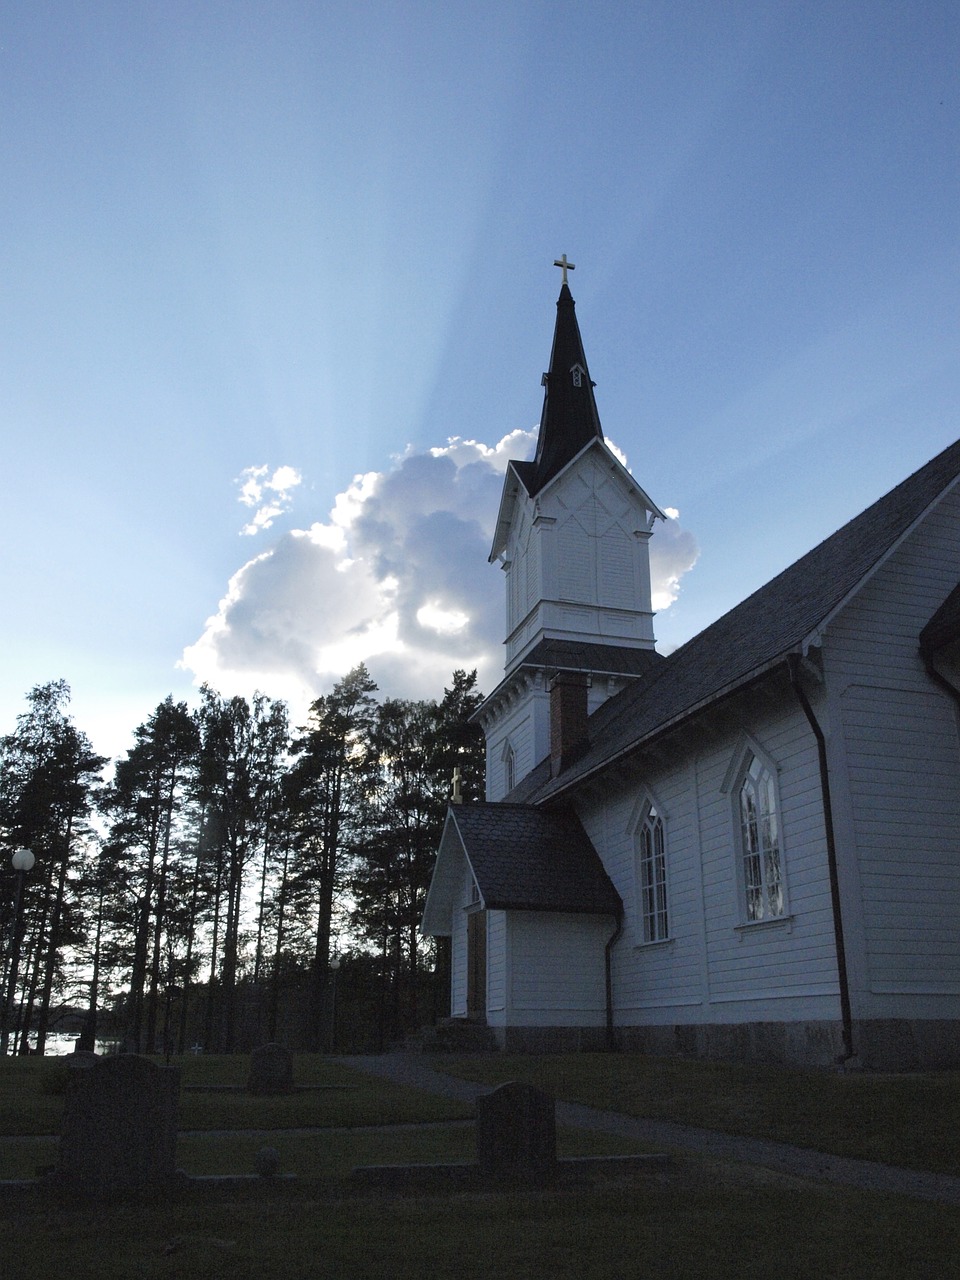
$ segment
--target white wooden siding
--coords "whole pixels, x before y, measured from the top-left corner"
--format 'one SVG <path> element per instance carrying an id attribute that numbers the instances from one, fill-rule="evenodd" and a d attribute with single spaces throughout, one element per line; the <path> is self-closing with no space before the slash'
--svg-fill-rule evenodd
<path id="1" fill-rule="evenodd" d="M 842 698 L 844 730 L 865 927 L 865 941 L 871 987 L 875 992 L 960 993 L 960 759 L 954 710 L 939 692 L 881 686 L 848 685 Z"/>
<path id="2" fill-rule="evenodd" d="M 486 952 L 487 960 L 486 993 L 488 1018 L 494 1024 L 500 1020 L 495 1015 L 505 1014 L 507 999 L 506 983 L 507 973 L 507 941 L 506 914 L 502 911 L 488 911 L 486 915 L 487 923 L 487 945 Z"/>
<path id="3" fill-rule="evenodd" d="M 502 799 L 507 790 L 504 758 L 504 746 L 509 741 L 514 753 L 515 777 L 517 783 L 530 772 L 549 751 L 549 696 L 541 682 L 539 688 L 532 689 L 503 711 L 501 719 L 487 730 L 486 747 L 486 799 L 493 801 Z"/>
<path id="4" fill-rule="evenodd" d="M 456 905 L 453 912 L 451 942 L 451 1001 L 450 1012 L 453 1017 L 465 1016 L 467 1012 L 467 940 L 466 915 L 461 905 Z"/>
<path id="5" fill-rule="evenodd" d="M 605 1021 L 605 946 L 614 929 L 614 921 L 604 917 L 549 913 L 511 912 L 509 916 L 510 957 L 509 972 L 509 1014 L 511 1024 L 519 1026 L 602 1026 Z"/>
<path id="6" fill-rule="evenodd" d="M 646 505 L 637 488 L 599 451 L 592 449 L 534 500 L 518 494 L 505 554 L 508 565 L 507 604 L 507 663 L 511 663 L 522 650 L 543 635 L 587 641 L 603 638 L 653 643 Z"/>
<path id="7" fill-rule="evenodd" d="M 650 1024 L 665 1021 L 741 1021 L 835 1016 L 838 982 L 815 741 L 785 679 L 772 697 L 745 696 L 730 711 L 726 726 L 715 720 L 701 747 L 691 747 L 581 809 L 581 816 L 625 904 L 625 933 L 615 950 L 615 1013 L 619 1025 Z M 770 924 L 745 925 L 738 880 L 735 797 L 721 789 L 747 730 L 777 766 L 781 809 L 782 856 L 790 917 Z M 634 828 L 639 800 L 648 792 L 656 797 L 665 818 L 670 941 L 644 945 L 637 907 Z"/>
<path id="8" fill-rule="evenodd" d="M 960 981 L 960 746 L 955 703 L 930 682 L 918 654 L 918 634 L 960 578 L 960 493 L 952 492 L 931 511 L 831 625 L 824 640 L 825 668 L 831 692 L 831 766 L 842 788 L 837 808 L 845 919 L 849 924 L 854 1013 L 865 1017 L 956 1016 Z"/>
<path id="9" fill-rule="evenodd" d="M 838 979 L 816 740 L 783 671 L 707 713 L 653 757 L 636 759 L 633 777 L 614 773 L 576 799 L 579 814 L 625 904 L 624 931 L 613 952 L 615 1018 L 619 1025 L 809 1020 L 839 1017 Z M 960 496 L 960 491 L 943 499 L 826 629 L 822 638 L 823 686 L 804 683 L 827 741 L 854 1017 L 957 1017 L 960 988 L 960 739 L 956 705 L 929 681 L 917 652 L 918 634 L 960 577 Z M 512 1025 L 596 1025 L 603 1014 L 603 954 L 609 921 L 511 912 L 503 921 L 503 970 L 489 986 L 506 994 L 500 1018 Z M 736 796 L 723 789 L 729 769 L 750 738 L 777 767 L 786 917 L 757 925 L 745 923 L 739 872 Z M 565 614 L 541 596 L 537 615 L 586 627 L 591 583 L 598 610 L 593 638 L 602 633 L 602 574 L 574 545 L 574 533 L 599 547 L 626 529 L 580 477 L 551 490 L 552 549 L 564 577 Z M 637 907 L 634 826 L 638 803 L 647 791 L 656 798 L 665 818 L 670 938 L 664 944 L 643 944 Z M 488 764 L 497 777 L 504 738 L 509 733 L 520 779 L 545 755 L 546 695 L 527 695 L 490 734 Z"/>

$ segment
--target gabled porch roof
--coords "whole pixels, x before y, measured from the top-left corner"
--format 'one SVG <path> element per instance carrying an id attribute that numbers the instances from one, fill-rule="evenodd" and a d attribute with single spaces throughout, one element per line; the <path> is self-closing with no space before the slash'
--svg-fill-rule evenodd
<path id="1" fill-rule="evenodd" d="M 426 935 L 447 935 L 451 930 L 451 917 L 462 891 L 463 859 L 469 867 L 478 887 L 483 908 L 619 916 L 623 905 L 578 817 L 570 810 L 548 811 L 523 805 L 481 803 L 450 806 L 421 927 Z"/>

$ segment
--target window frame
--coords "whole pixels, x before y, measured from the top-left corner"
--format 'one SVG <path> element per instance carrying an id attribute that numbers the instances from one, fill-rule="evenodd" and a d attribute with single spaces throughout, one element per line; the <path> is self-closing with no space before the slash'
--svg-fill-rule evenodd
<path id="1" fill-rule="evenodd" d="M 501 754 L 501 761 L 503 768 L 503 796 L 508 794 L 517 786 L 516 765 L 516 752 L 509 737 L 504 742 Z"/>
<path id="2" fill-rule="evenodd" d="M 668 865 L 668 818 L 662 806 L 651 793 L 645 791 L 634 811 L 631 822 L 631 833 L 633 844 L 634 895 L 637 919 L 637 945 L 644 947 L 661 945 L 672 940 L 670 895 Z M 649 831 L 651 837 L 647 852 L 644 848 L 644 831 Z"/>
<path id="3" fill-rule="evenodd" d="M 736 861 L 736 881 L 738 892 L 738 915 L 742 928 L 755 928 L 780 924 L 791 920 L 788 902 L 782 803 L 779 786 L 779 771 L 773 760 L 753 740 L 745 740 L 736 754 L 724 788 L 730 794 Z M 745 800 L 745 790 L 748 785 L 753 798 L 753 819 L 751 823 Z M 776 876 L 770 873 L 775 865 Z"/>

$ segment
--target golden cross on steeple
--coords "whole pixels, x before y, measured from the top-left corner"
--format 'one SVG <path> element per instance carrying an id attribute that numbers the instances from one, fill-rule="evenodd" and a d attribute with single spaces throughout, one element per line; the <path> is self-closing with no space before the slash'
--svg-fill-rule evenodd
<path id="1" fill-rule="evenodd" d="M 575 264 L 568 262 L 565 254 L 563 254 L 560 259 L 554 261 L 554 266 L 562 268 L 563 274 L 562 284 L 567 285 L 567 271 L 575 269 Z"/>

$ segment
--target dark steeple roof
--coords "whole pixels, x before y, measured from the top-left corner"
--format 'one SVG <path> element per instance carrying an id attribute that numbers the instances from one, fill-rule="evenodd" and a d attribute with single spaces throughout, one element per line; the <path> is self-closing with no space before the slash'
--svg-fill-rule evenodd
<path id="1" fill-rule="evenodd" d="M 594 384 L 590 379 L 575 311 L 575 303 L 565 280 L 557 302 L 557 318 L 549 370 L 544 376 L 545 393 L 535 461 L 523 467 L 521 477 L 532 497 L 537 493 L 594 439 L 604 440 L 593 391 Z"/>

